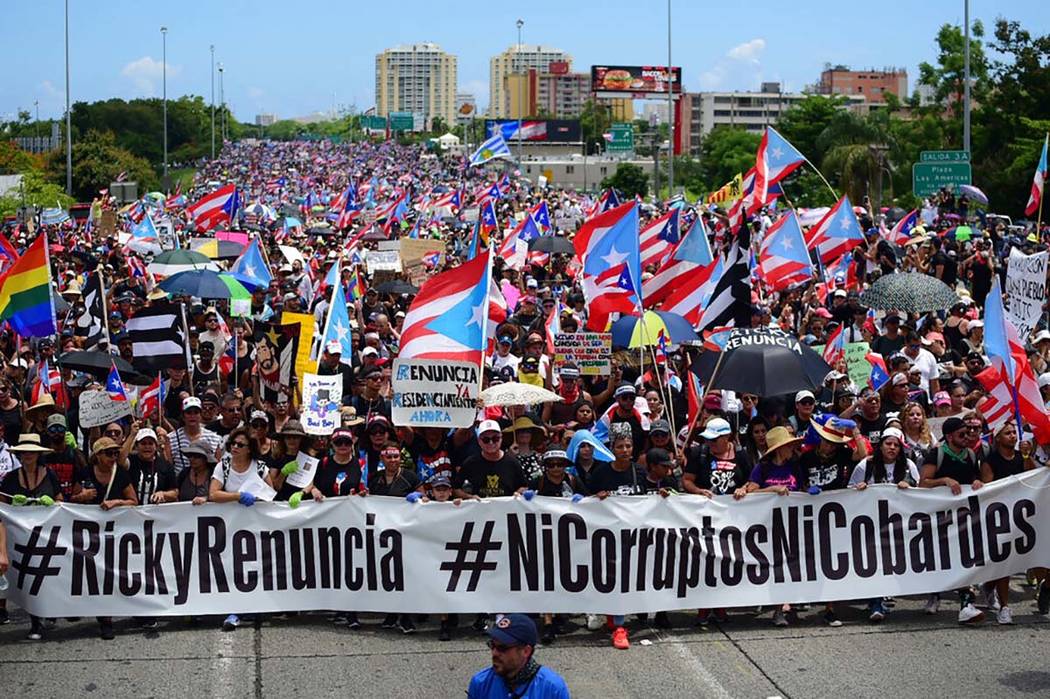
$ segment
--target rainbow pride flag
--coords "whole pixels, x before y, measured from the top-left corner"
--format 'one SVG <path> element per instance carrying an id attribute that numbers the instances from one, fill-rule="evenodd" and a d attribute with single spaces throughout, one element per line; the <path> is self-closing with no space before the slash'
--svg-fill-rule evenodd
<path id="1" fill-rule="evenodd" d="M 54 306 L 51 294 L 51 278 L 46 236 L 42 234 L 0 278 L 0 321 L 8 321 L 14 330 L 22 337 L 40 337 L 53 335 L 57 332 Z"/>
<path id="2" fill-rule="evenodd" d="M 355 268 L 354 277 L 349 287 L 350 295 L 350 299 L 353 301 L 361 300 L 365 297 L 366 287 L 359 270 Z"/>

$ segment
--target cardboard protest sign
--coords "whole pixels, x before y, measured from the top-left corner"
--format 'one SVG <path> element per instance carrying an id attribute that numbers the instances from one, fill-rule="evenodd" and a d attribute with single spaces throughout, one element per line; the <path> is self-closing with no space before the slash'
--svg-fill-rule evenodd
<path id="1" fill-rule="evenodd" d="M 554 366 L 559 367 L 571 361 L 578 366 L 582 375 L 609 375 L 611 371 L 611 362 L 612 346 L 611 333 L 581 332 L 583 333 L 563 333 L 555 335 L 554 342 Z"/>
<path id="2" fill-rule="evenodd" d="M 82 392 L 79 398 L 79 422 L 81 427 L 88 428 L 100 426 L 118 420 L 131 414 L 131 405 L 129 401 L 114 401 L 105 390 L 90 390 Z"/>
<path id="3" fill-rule="evenodd" d="M 321 376 L 307 373 L 304 378 L 303 387 L 303 402 L 301 416 L 304 430 L 307 434 L 318 435 L 330 435 L 339 424 L 339 412 L 342 396 L 342 376 L 338 374 Z"/>
<path id="4" fill-rule="evenodd" d="M 1006 295 L 1006 315 L 1016 328 L 1022 341 L 1027 341 L 1041 314 L 1046 296 L 1046 277 L 1048 258 L 1048 252 L 1044 251 L 1030 255 L 1023 254 L 1016 248 L 1011 248 L 1009 258 L 1004 291 Z"/>
<path id="5" fill-rule="evenodd" d="M 444 253 L 446 248 L 445 242 L 441 240 L 429 239 L 419 239 L 403 238 L 398 241 L 400 244 L 400 256 L 403 266 L 407 269 L 413 266 L 421 265 L 424 257 L 427 253 L 436 252 Z"/>
<path id="6" fill-rule="evenodd" d="M 475 363 L 443 360 L 416 360 L 399 358 L 394 360 L 392 382 L 394 395 L 392 401 L 392 421 L 397 426 L 470 427 L 475 421 L 480 390 L 480 367 Z"/>
<path id="7" fill-rule="evenodd" d="M 394 250 L 386 251 L 367 251 L 365 257 L 365 261 L 368 272 L 372 273 L 378 270 L 400 272 L 402 268 L 399 251 Z"/>

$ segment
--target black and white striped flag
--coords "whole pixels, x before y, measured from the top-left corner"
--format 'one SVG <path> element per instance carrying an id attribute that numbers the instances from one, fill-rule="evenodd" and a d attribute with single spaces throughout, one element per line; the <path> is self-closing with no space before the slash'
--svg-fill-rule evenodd
<path id="1" fill-rule="evenodd" d="M 82 297 L 84 309 L 76 319 L 74 331 L 75 336 L 84 338 L 83 349 L 88 350 L 96 350 L 100 343 L 108 340 L 106 325 L 107 321 L 106 304 L 100 280 L 100 273 L 96 271 L 88 275 L 87 281 L 82 290 Z"/>
<path id="2" fill-rule="evenodd" d="M 717 282 L 709 302 L 702 315 L 698 329 L 699 333 L 719 327 L 746 327 L 750 326 L 751 306 L 750 250 L 751 237 L 749 225 L 746 220 L 740 226 L 728 251 L 723 265 L 724 273 Z"/>
<path id="3" fill-rule="evenodd" d="M 160 303 L 142 309 L 126 322 L 127 337 L 131 340 L 135 367 L 141 371 L 153 373 L 161 369 L 175 367 L 184 367 L 186 363 L 185 337 L 182 331 L 180 309 L 178 305 L 169 303 Z"/>

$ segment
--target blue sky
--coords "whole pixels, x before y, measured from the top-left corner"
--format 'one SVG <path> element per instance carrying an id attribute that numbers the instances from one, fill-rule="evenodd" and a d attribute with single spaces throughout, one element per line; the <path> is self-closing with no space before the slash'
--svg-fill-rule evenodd
<path id="1" fill-rule="evenodd" d="M 273 112 L 282 118 L 351 105 L 362 111 L 374 103 L 374 54 L 396 44 L 431 40 L 459 57 L 459 86 L 488 104 L 488 58 L 516 42 L 515 19 L 524 18 L 523 41 L 558 47 L 574 56 L 574 70 L 587 71 L 592 63 L 661 64 L 667 62 L 666 3 L 617 0 L 533 0 L 504 10 L 510 3 L 440 3 L 416 0 L 350 2 L 323 0 L 300 4 L 267 0 L 185 0 L 179 3 L 70 0 L 73 101 L 161 95 L 161 24 L 168 27 L 168 96 L 196 93 L 208 99 L 210 88 L 209 44 L 216 44 L 216 60 L 225 64 L 225 95 L 239 119 L 249 121 L 259 112 Z M 816 81 L 825 62 L 847 64 L 857 68 L 903 66 L 909 71 L 909 90 L 914 89 L 919 62 L 935 58 L 934 36 L 942 22 L 962 23 L 963 2 L 885 0 L 876 4 L 827 0 L 727 2 L 673 2 L 673 63 L 682 66 L 686 89 L 756 89 L 761 81 L 782 80 L 785 90 L 796 90 Z M 63 8 L 61 0 L 12 0 L 15 6 L 5 8 L 4 69 L 0 76 L 0 116 L 9 117 L 38 101 L 42 118 L 61 115 L 64 102 Z M 1050 33 L 1050 12 L 1036 0 L 971 0 L 971 15 L 989 27 L 998 15 L 1019 21 L 1034 34 Z"/>

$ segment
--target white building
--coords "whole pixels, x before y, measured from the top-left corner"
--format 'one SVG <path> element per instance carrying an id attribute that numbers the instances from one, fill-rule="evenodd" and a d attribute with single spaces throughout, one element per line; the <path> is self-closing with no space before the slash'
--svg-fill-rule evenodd
<path id="1" fill-rule="evenodd" d="M 804 93 L 782 91 L 780 83 L 763 83 L 760 92 L 704 92 L 691 94 L 688 106 L 690 135 L 702 137 L 719 125 L 740 127 L 760 134 L 767 126 L 774 125 L 781 115 L 797 103 L 811 96 Z M 865 101 L 862 95 L 843 95 L 849 102 L 850 107 L 862 105 Z"/>
<path id="2" fill-rule="evenodd" d="M 455 122 L 456 113 L 457 57 L 443 51 L 436 43 L 419 43 L 393 47 L 376 55 L 375 83 L 376 103 L 376 113 L 380 116 L 386 116 L 393 112 L 409 112 L 421 114 L 428 123 L 435 117 L 440 117 L 447 125 Z"/>

